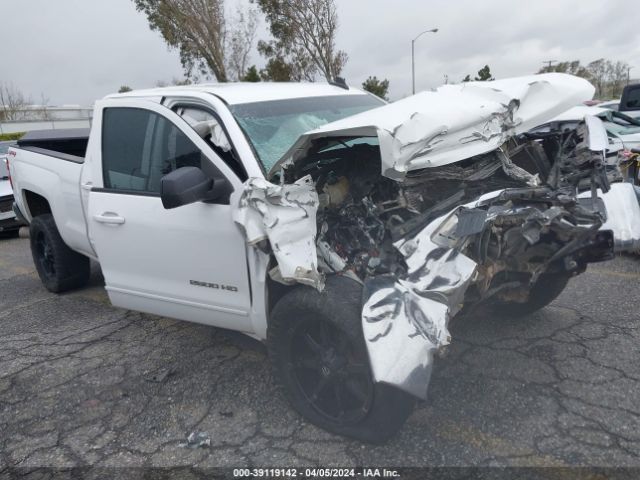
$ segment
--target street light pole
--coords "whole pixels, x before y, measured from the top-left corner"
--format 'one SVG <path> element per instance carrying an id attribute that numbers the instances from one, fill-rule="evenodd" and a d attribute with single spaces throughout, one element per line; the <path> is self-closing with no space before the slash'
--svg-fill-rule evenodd
<path id="1" fill-rule="evenodd" d="M 416 39 L 412 40 L 412 94 L 415 94 L 415 40 Z"/>
<path id="2" fill-rule="evenodd" d="M 436 33 L 438 32 L 438 28 L 434 28 L 432 29 L 426 30 L 422 32 L 412 40 L 412 93 L 415 94 L 415 43 L 418 39 L 420 37 L 424 34 L 429 33 Z"/>

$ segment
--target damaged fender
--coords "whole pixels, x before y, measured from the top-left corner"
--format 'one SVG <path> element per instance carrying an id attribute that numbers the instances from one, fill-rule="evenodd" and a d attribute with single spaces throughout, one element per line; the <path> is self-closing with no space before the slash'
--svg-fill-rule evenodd
<path id="1" fill-rule="evenodd" d="M 310 176 L 305 176 L 293 184 L 278 186 L 260 178 L 252 178 L 245 182 L 238 209 L 234 211 L 234 221 L 245 230 L 248 244 L 257 247 L 269 245 L 279 265 L 269 273 L 273 279 L 286 283 L 300 283 L 322 290 L 324 286 L 324 279 L 319 273 L 317 267 L 318 262 L 315 244 L 316 230 L 316 214 L 318 206 L 318 196 L 315 190 L 315 186 Z"/>
<path id="2" fill-rule="evenodd" d="M 477 263 L 455 249 L 440 247 L 430 237 L 443 222 L 442 218 L 431 223 L 415 237 L 409 240 L 397 242 L 396 246 L 405 257 L 410 269 L 408 279 L 374 279 L 365 283 L 365 294 L 372 292 L 362 309 L 363 331 L 367 345 L 374 378 L 378 381 L 394 385 L 419 398 L 426 398 L 435 351 L 450 343 L 448 320 L 457 313 L 462 305 L 464 294 L 476 270 Z"/>

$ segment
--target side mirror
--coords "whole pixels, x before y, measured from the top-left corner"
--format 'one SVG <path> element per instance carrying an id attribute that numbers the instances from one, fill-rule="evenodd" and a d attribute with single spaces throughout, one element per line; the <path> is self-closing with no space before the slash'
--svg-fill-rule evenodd
<path id="1" fill-rule="evenodd" d="M 221 178 L 213 179 L 207 176 L 200 168 L 194 167 L 183 167 L 169 173 L 161 178 L 161 185 L 160 192 L 162 203 L 165 209 L 171 209 L 201 201 L 214 201 L 219 199 L 229 193 L 230 186 L 225 178 Z"/>

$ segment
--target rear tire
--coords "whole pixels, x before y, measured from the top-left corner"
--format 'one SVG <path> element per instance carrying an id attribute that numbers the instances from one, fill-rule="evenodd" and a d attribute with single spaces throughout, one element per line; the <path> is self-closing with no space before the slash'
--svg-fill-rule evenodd
<path id="1" fill-rule="evenodd" d="M 412 411 L 416 400 L 409 394 L 387 384 L 374 383 L 362 330 L 361 317 L 362 288 L 351 279 L 335 276 L 328 278 L 325 290 L 321 293 L 308 287 L 298 287 L 283 296 L 272 310 L 268 332 L 268 346 L 276 380 L 294 409 L 312 423 L 328 431 L 367 442 L 380 444 L 386 441 L 400 429 Z"/>
<path id="2" fill-rule="evenodd" d="M 48 290 L 55 293 L 59 293 L 78 288 L 87 284 L 90 277 L 90 259 L 72 250 L 66 245 L 61 237 L 51 214 L 44 214 L 34 217 L 30 225 L 30 242 L 33 259 L 41 281 Z"/>
<path id="3" fill-rule="evenodd" d="M 565 289 L 571 276 L 557 273 L 555 274 L 543 274 L 531 289 L 528 301 L 523 303 L 502 301 L 498 299 L 494 299 L 489 307 L 492 312 L 500 316 L 507 317 L 522 317 L 528 315 L 545 307 L 555 300 Z"/>

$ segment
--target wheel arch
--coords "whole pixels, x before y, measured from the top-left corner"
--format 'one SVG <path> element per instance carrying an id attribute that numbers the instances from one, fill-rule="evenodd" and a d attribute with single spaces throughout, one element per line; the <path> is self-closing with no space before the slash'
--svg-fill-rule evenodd
<path id="1" fill-rule="evenodd" d="M 299 285 L 287 285 L 277 282 L 273 280 L 267 275 L 266 283 L 267 297 L 267 323 L 271 322 L 270 321 L 271 313 L 273 309 L 280 299 L 286 295 L 289 292 L 296 288 Z"/>
<path id="2" fill-rule="evenodd" d="M 32 219 L 38 216 L 46 214 L 53 214 L 49 201 L 45 197 L 37 193 L 27 189 L 22 191 L 24 202 L 27 208 L 27 215 Z"/>

